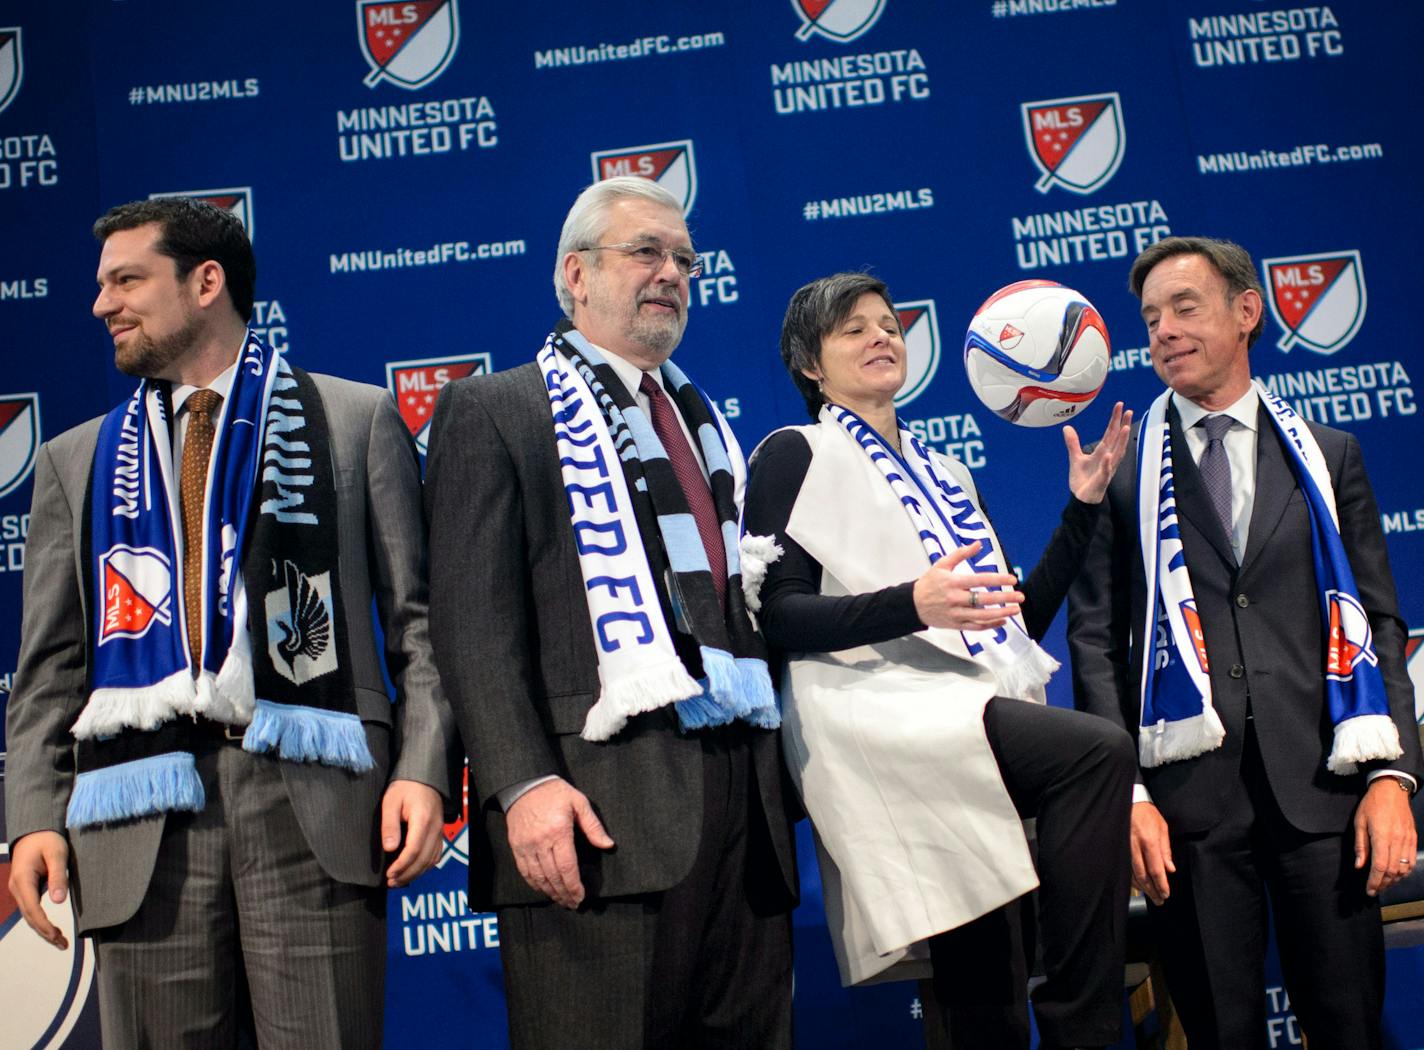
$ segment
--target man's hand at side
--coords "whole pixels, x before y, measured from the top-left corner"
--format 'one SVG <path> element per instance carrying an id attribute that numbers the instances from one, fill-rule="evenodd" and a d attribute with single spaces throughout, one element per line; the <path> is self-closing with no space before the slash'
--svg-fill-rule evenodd
<path id="1" fill-rule="evenodd" d="M 1132 883 L 1155 904 L 1162 905 L 1170 894 L 1168 875 L 1176 871 L 1172 856 L 1167 823 L 1153 803 L 1144 801 L 1133 804 L 1131 812 L 1131 853 L 1133 873 Z"/>
<path id="2" fill-rule="evenodd" d="M 50 899 L 55 903 L 65 902 L 68 889 L 68 845 L 64 837 L 55 831 L 36 831 L 23 836 L 12 845 L 9 890 L 29 926 L 47 942 L 62 950 L 68 948 L 68 942 L 62 931 L 51 922 L 43 909 L 41 898 L 42 889 L 47 886 Z"/>
<path id="3" fill-rule="evenodd" d="M 586 896 L 579 872 L 574 836 L 575 827 L 598 849 L 611 849 L 614 844 L 595 814 L 586 796 L 561 779 L 553 779 L 540 784 L 519 797 L 509 808 L 506 815 L 509 842 L 521 875 L 531 887 L 566 909 L 576 909 Z"/>

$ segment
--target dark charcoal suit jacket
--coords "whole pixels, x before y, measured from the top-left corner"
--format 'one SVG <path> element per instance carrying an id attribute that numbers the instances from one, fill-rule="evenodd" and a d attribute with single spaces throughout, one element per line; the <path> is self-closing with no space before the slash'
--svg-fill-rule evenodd
<path id="1" fill-rule="evenodd" d="M 1196 758 L 1142 770 L 1143 781 L 1174 834 L 1204 831 L 1217 823 L 1239 773 L 1248 702 L 1269 785 L 1288 822 L 1305 833 L 1345 832 L 1365 788 L 1364 773 L 1341 777 L 1325 769 L 1333 732 L 1324 689 L 1324 639 L 1313 565 L 1308 509 L 1277 431 L 1263 406 L 1259 413 L 1255 497 L 1243 562 L 1236 566 L 1228 539 L 1214 516 L 1196 464 L 1183 452 L 1173 458 L 1181 536 L 1206 641 L 1214 703 L 1227 730 L 1224 745 Z M 1147 594 L 1139 546 L 1135 436 L 1108 491 L 1108 504 L 1083 569 L 1070 595 L 1069 638 L 1077 707 L 1111 719 L 1137 735 L 1142 639 L 1129 637 L 1143 621 Z M 1413 709 L 1413 691 L 1404 663 L 1405 626 L 1401 620 L 1377 508 L 1356 439 L 1346 432 L 1309 424 L 1328 465 L 1337 504 L 1342 539 L 1373 631 L 1375 649 L 1405 753 L 1396 761 L 1371 763 L 1366 769 L 1389 767 L 1420 776 L 1420 742 Z M 1187 448 L 1174 405 L 1169 410 L 1173 449 Z"/>
<path id="2" fill-rule="evenodd" d="M 458 380 L 442 389 L 432 425 L 425 494 L 431 534 L 431 632 L 441 679 L 457 718 L 470 763 L 471 815 L 470 901 L 476 909 L 545 901 L 518 875 L 496 793 L 511 784 L 555 773 L 587 795 L 617 847 L 607 853 L 589 848 L 578 832 L 581 876 L 591 899 L 665 890 L 683 880 L 696 858 L 702 822 L 702 745 L 695 736 L 682 735 L 670 707 L 639 716 L 609 742 L 591 744 L 578 736 L 600 686 L 593 637 L 560 471 L 547 396 L 539 368 L 532 363 L 504 372 Z M 755 879 L 793 903 L 797 889 L 794 849 L 775 732 L 747 729 L 762 821 L 753 820 Z M 659 552 L 649 543 L 654 579 L 663 579 Z"/>

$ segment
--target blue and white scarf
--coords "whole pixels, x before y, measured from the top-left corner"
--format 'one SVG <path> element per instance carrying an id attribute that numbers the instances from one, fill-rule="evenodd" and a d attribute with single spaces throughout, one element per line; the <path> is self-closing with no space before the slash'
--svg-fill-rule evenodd
<path id="1" fill-rule="evenodd" d="M 776 728 L 780 718 L 762 646 L 747 612 L 739 576 L 736 494 L 742 487 L 740 451 L 720 414 L 674 364 L 664 363 L 660 374 L 701 449 L 728 557 L 725 616 L 697 526 L 651 422 L 604 359 L 580 333 L 564 322 L 551 334 L 537 357 L 548 393 L 560 464 L 598 656 L 601 695 L 588 713 L 581 736 L 592 741 L 610 740 L 632 716 L 674 703 L 684 730 L 727 724 L 738 718 L 762 728 Z M 678 656 L 649 561 L 648 546 L 659 546 L 669 569 L 664 581 L 678 630 L 695 639 L 704 677 L 696 680 Z"/>
<path id="2" fill-rule="evenodd" d="M 1198 756 L 1221 745 L 1226 731 L 1213 705 L 1206 645 L 1182 546 L 1175 493 L 1168 407 L 1171 391 L 1166 391 L 1154 401 L 1138 437 L 1138 494 L 1140 545 L 1150 595 L 1140 637 L 1154 640 L 1144 655 L 1140 695 L 1139 755 L 1144 768 Z M 1323 455 L 1304 420 L 1286 403 L 1256 383 L 1260 401 L 1284 441 L 1291 469 L 1305 498 L 1311 522 L 1313 561 L 1327 646 L 1323 668 L 1334 737 L 1326 768 L 1342 776 L 1355 773 L 1359 762 L 1400 757 L 1402 750 L 1373 648 L 1370 625 L 1359 598 L 1340 533 L 1333 487 Z"/>
<path id="3" fill-rule="evenodd" d="M 821 409 L 821 420 L 841 426 L 871 459 L 895 494 L 916 531 L 931 566 L 955 549 L 978 541 L 982 547 L 974 557 L 959 563 L 953 571 L 1005 573 L 1009 570 L 996 534 L 969 494 L 935 464 L 929 450 L 899 421 L 901 448 L 910 450 L 903 457 L 855 412 L 829 402 Z M 1021 617 L 1016 615 L 998 629 L 959 632 L 971 658 L 994 672 L 1000 695 L 1035 700 L 1059 664 L 1028 635 Z"/>
<path id="4" fill-rule="evenodd" d="M 66 822 L 76 828 L 172 810 L 200 810 L 205 801 L 194 763 L 198 718 L 243 727 L 246 750 L 364 770 L 373 764 L 353 701 L 337 575 L 336 501 L 325 412 L 314 383 L 249 333 L 217 421 L 206 481 L 201 549 L 202 649 L 196 669 L 192 666 L 185 608 L 180 499 L 166 383 L 144 380 L 131 398 L 104 418 L 95 448 L 85 546 L 92 607 L 89 655 L 90 696 L 71 729 L 78 742 L 78 768 Z"/>

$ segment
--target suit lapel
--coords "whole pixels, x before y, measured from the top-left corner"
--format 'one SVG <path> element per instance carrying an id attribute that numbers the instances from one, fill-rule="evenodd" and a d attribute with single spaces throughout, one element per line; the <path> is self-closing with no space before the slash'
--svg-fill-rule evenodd
<path id="1" fill-rule="evenodd" d="M 1189 451 L 1176 407 L 1174 403 L 1168 407 L 1174 481 L 1179 517 L 1190 522 L 1228 566 L 1235 567 L 1236 561 L 1230 542 L 1214 512 L 1200 477 L 1200 472 Z"/>
<path id="2" fill-rule="evenodd" d="M 1255 492 L 1242 569 L 1250 565 L 1276 530 L 1287 506 L 1297 487 L 1297 481 L 1281 446 L 1279 433 L 1263 404 L 1258 411 Z"/>

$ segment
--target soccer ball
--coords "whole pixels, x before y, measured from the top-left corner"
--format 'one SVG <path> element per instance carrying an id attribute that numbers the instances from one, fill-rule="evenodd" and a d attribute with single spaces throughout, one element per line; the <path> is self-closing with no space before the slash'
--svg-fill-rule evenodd
<path id="1" fill-rule="evenodd" d="M 1008 285 L 991 295 L 977 310 L 967 332 L 964 351 L 969 384 L 985 406 L 1008 421 L 1022 426 L 1041 427 L 1065 422 L 1090 404 L 1103 387 L 1108 369 L 1110 344 L 1107 329 L 1097 310 L 1079 292 L 1048 280 L 1027 280 Z"/>

